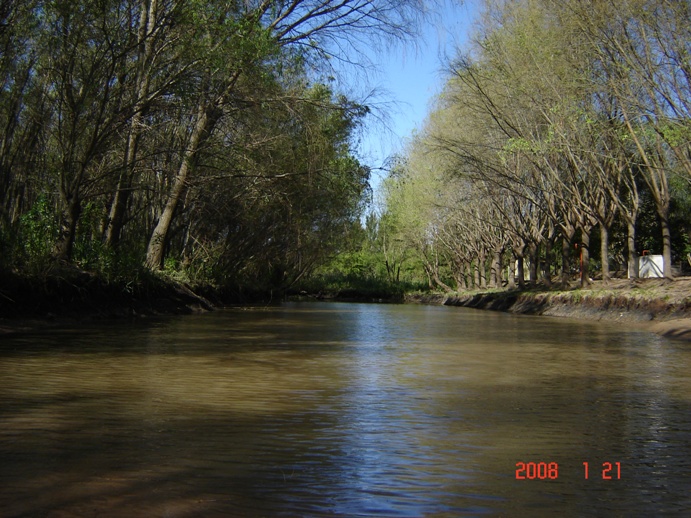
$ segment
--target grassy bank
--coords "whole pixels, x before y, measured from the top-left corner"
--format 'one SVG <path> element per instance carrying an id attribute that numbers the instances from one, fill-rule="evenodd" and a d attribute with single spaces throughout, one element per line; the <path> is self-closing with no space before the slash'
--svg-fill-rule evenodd
<path id="1" fill-rule="evenodd" d="M 429 303 L 509 312 L 520 314 L 552 316 L 619 322 L 649 323 L 652 330 L 671 337 L 691 339 L 691 278 L 686 277 L 670 281 L 656 279 L 614 280 L 607 283 L 595 282 L 589 289 L 556 289 L 504 290 L 443 294 L 415 294 L 406 296 L 406 302 Z"/>

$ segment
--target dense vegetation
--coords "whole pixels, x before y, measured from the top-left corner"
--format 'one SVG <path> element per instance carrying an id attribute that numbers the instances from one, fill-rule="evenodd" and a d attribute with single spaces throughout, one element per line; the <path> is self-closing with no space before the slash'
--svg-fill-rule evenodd
<path id="1" fill-rule="evenodd" d="M 332 62 L 352 61 L 359 48 L 411 36 L 423 2 L 384 0 L 0 0 L 0 270 L 36 274 L 49 272 L 59 265 L 75 266 L 117 281 L 163 269 L 189 280 L 246 285 L 259 289 L 290 286 L 335 253 L 359 219 L 370 173 L 353 152 L 357 130 L 369 108 L 337 91 Z"/>
<path id="2" fill-rule="evenodd" d="M 446 85 L 424 127 L 413 139 L 385 184 L 385 208 L 381 221 L 389 228 L 387 252 L 391 263 L 414 260 L 421 265 L 430 284 L 446 290 L 493 286 L 524 280 L 567 283 L 580 268 L 581 285 L 587 285 L 596 265 L 606 281 L 616 268 L 623 275 L 636 276 L 636 257 L 646 249 L 664 256 L 664 276 L 673 277 L 672 267 L 691 261 L 691 53 L 691 2 L 674 0 L 583 1 L 549 0 L 487 0 L 474 43 L 451 60 Z"/>
<path id="3" fill-rule="evenodd" d="M 176 278 L 269 292 L 275 289 L 366 293 L 376 298 L 420 288 L 464 289 L 526 282 L 566 283 L 579 269 L 584 286 L 597 266 L 604 280 L 615 270 L 636 277 L 635 258 L 644 250 L 663 254 L 666 277 L 691 256 L 691 1 L 629 0 L 622 2 L 547 0 L 487 0 L 473 43 L 450 60 L 446 85 L 426 123 L 393 165 L 381 191 L 382 202 L 364 218 L 370 171 L 355 152 L 356 138 L 370 107 L 340 92 L 333 61 L 351 62 L 374 43 L 409 38 L 427 2 L 420 0 L 0 0 L 0 271 L 44 274 L 66 265 L 97 273 L 104 280 L 130 283 L 161 270 Z"/>

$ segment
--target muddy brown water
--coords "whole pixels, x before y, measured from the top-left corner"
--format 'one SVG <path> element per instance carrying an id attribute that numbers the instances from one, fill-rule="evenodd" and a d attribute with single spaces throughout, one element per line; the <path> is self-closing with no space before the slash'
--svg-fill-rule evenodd
<path id="1" fill-rule="evenodd" d="M 688 515 L 691 503 L 691 343 L 669 340 L 644 331 L 608 325 L 444 307 L 323 303 L 299 303 L 146 321 L 103 323 L 0 338 L 0 516 L 289 516 L 625 516 Z"/>

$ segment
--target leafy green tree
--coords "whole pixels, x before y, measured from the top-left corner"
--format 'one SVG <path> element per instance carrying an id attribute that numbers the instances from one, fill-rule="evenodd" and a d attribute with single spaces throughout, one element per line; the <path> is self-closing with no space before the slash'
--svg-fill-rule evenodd
<path id="1" fill-rule="evenodd" d="M 636 222 L 640 209 L 639 176 L 654 200 L 662 230 L 666 264 L 670 265 L 671 235 L 666 220 L 672 198 L 668 178 L 681 177 L 686 167 L 678 152 L 686 148 L 687 51 L 672 29 L 681 23 L 689 3 L 630 1 L 623 7 L 595 2 L 574 4 L 556 0 L 522 0 L 518 2 L 488 2 L 471 50 L 452 61 L 447 85 L 422 133 L 408 153 L 406 180 L 395 180 L 399 193 L 391 199 L 404 200 L 409 222 L 419 222 L 405 239 L 410 243 L 441 244 L 457 273 L 457 285 L 476 283 L 484 287 L 486 269 L 497 272 L 503 249 L 509 246 L 521 270 L 524 259 L 529 258 L 531 281 L 536 282 L 541 269 L 543 282 L 549 285 L 554 241 L 561 238 L 561 282 L 569 282 L 573 240 L 578 237 L 582 256 L 581 285 L 589 285 L 591 234 L 598 227 L 603 280 L 609 279 L 610 231 L 622 217 L 628 230 L 629 276 L 635 276 L 636 250 Z M 423 186 L 421 178 L 444 178 Z M 418 194 L 418 203 L 408 202 L 410 191 Z M 475 275 L 460 274 L 472 263 Z M 669 55 L 664 64 L 654 57 Z M 488 202 L 474 206 L 478 198 Z"/>
<path id="2" fill-rule="evenodd" d="M 250 69 L 277 58 L 280 48 L 298 48 L 307 58 L 329 56 L 334 45 L 343 44 L 352 47 L 362 43 L 362 37 L 403 37 L 410 34 L 412 20 L 422 5 L 414 0 L 403 2 L 388 0 L 318 0 L 266 1 L 238 4 L 214 3 L 192 4 L 192 22 L 205 30 L 198 37 L 204 44 L 204 58 L 199 64 L 201 89 L 198 104 L 191 115 L 188 139 L 163 209 L 149 240 L 146 263 L 151 268 L 161 268 L 172 221 L 198 161 L 198 154 L 224 117 L 228 117 L 228 109 L 239 80 Z"/>
<path id="3" fill-rule="evenodd" d="M 44 100 L 38 84 L 36 43 L 37 29 L 40 25 L 40 1 L 22 1 L 4 0 L 0 4 L 0 126 L 2 130 L 0 137 L 0 235 L 10 236 L 22 213 L 29 209 L 36 198 L 36 194 L 27 192 L 26 186 L 33 169 L 39 166 L 43 152 L 41 130 L 45 119 Z"/>

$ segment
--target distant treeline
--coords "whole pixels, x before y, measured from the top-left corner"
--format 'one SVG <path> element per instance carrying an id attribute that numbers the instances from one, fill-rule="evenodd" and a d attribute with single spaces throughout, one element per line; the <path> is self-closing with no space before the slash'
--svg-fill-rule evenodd
<path id="1" fill-rule="evenodd" d="M 605 280 L 611 275 L 610 266 L 617 264 L 624 275 L 635 277 L 637 256 L 645 250 L 664 255 L 664 276 L 673 277 L 672 265 L 686 264 L 691 252 L 691 4 L 688 0 L 567 1 L 563 0 L 487 1 L 471 45 L 449 61 L 447 82 L 424 127 L 414 138 L 385 183 L 385 204 L 378 223 L 387 233 L 387 265 L 419 261 L 431 283 L 447 290 L 530 281 L 567 282 L 580 270 L 582 284 L 588 284 L 594 265 Z"/>

